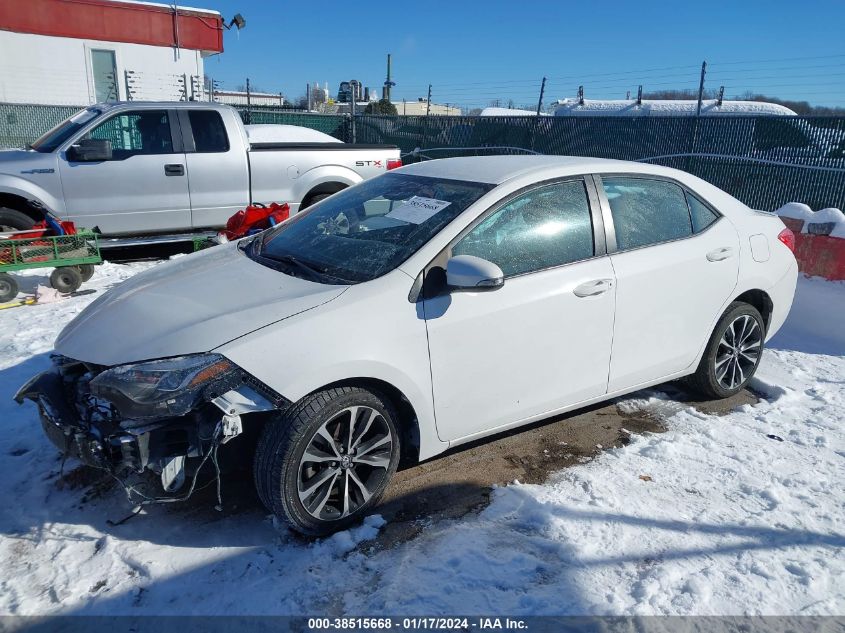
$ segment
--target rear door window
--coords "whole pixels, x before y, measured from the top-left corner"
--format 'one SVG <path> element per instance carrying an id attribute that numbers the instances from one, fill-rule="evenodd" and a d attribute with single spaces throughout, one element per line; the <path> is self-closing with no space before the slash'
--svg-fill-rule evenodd
<path id="1" fill-rule="evenodd" d="M 229 141 L 222 118 L 218 112 L 211 110 L 190 110 L 188 114 L 193 134 L 196 152 L 203 153 L 214 153 L 225 152 L 229 150 Z"/>
<path id="2" fill-rule="evenodd" d="M 665 181 L 626 177 L 602 177 L 603 186 L 610 205 L 615 230 L 617 249 L 623 251 L 683 238 L 692 235 L 692 223 L 684 191 L 678 185 Z"/>

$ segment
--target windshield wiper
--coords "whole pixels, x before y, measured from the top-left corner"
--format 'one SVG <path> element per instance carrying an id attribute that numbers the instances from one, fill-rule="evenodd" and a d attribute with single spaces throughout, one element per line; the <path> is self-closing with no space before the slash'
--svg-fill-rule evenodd
<path id="1" fill-rule="evenodd" d="M 300 260 L 293 256 L 288 254 L 271 256 L 263 253 L 262 256 L 272 261 L 286 264 L 305 272 L 313 279 L 319 280 L 323 278 L 326 274 L 325 270 L 321 270 Z"/>

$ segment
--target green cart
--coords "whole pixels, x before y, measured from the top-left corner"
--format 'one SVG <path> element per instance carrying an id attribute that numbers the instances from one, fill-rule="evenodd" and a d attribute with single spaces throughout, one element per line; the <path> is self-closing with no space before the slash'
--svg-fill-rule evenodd
<path id="1" fill-rule="evenodd" d="M 62 293 L 73 293 L 94 274 L 94 266 L 102 262 L 97 234 L 87 230 L 80 230 L 74 235 L 17 238 L 15 233 L 0 233 L 0 303 L 9 301 L 17 295 L 19 288 L 17 281 L 9 272 L 35 268 L 55 268 L 50 277 L 51 286 Z"/>

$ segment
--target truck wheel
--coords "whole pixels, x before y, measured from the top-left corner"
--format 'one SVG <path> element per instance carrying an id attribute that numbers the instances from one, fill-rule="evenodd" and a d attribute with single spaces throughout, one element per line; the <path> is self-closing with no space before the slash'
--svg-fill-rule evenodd
<path id="1" fill-rule="evenodd" d="M 19 287 L 15 278 L 7 273 L 0 273 L 0 304 L 11 300 L 15 298 L 19 291 Z"/>
<path id="2" fill-rule="evenodd" d="M 31 217 L 19 211 L 5 207 L 0 207 L 0 232 L 8 232 L 26 230 L 31 229 L 35 222 Z"/>
<path id="3" fill-rule="evenodd" d="M 86 264 L 77 267 L 80 273 L 81 277 L 83 283 L 91 279 L 94 274 L 95 270 L 94 265 L 90 264 Z"/>
<path id="4" fill-rule="evenodd" d="M 79 270 L 74 267 L 61 267 L 54 270 L 50 277 L 51 284 L 53 288 L 64 294 L 69 294 L 76 291 L 80 287 L 83 282 L 82 276 Z"/>
<path id="5" fill-rule="evenodd" d="M 317 194 L 310 197 L 303 202 L 300 207 L 300 211 L 313 205 L 329 197 L 334 194 L 328 193 L 320 193 L 322 194 Z"/>
<path id="6" fill-rule="evenodd" d="M 323 536 L 345 528 L 364 517 L 378 501 L 397 468 L 400 454 L 399 436 L 395 423 L 399 417 L 389 400 L 377 392 L 355 387 L 338 387 L 311 394 L 295 405 L 279 419 L 269 422 L 264 429 L 256 450 L 254 468 L 255 479 L 261 499 L 277 517 L 284 520 L 294 529 L 306 535 Z"/>

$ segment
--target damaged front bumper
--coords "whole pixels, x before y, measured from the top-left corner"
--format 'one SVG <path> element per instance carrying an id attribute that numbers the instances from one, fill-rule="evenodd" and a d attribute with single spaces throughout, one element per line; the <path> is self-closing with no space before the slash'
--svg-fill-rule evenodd
<path id="1" fill-rule="evenodd" d="M 92 393 L 90 382 L 109 368 L 99 367 L 57 356 L 51 369 L 35 376 L 19 389 L 14 399 L 20 404 L 29 399 L 37 404 L 42 426 L 47 437 L 64 455 L 74 457 L 89 466 L 108 471 L 123 483 L 129 493 L 128 479 L 133 473 L 154 472 L 160 477 L 162 491 L 165 495 L 178 493 L 190 477 L 195 482 L 200 469 L 213 454 L 215 466 L 217 447 L 244 433 L 244 416 L 281 410 L 288 402 L 241 371 L 237 380 L 205 390 L 192 409 L 179 416 L 134 419 L 123 416 L 115 404 Z"/>

